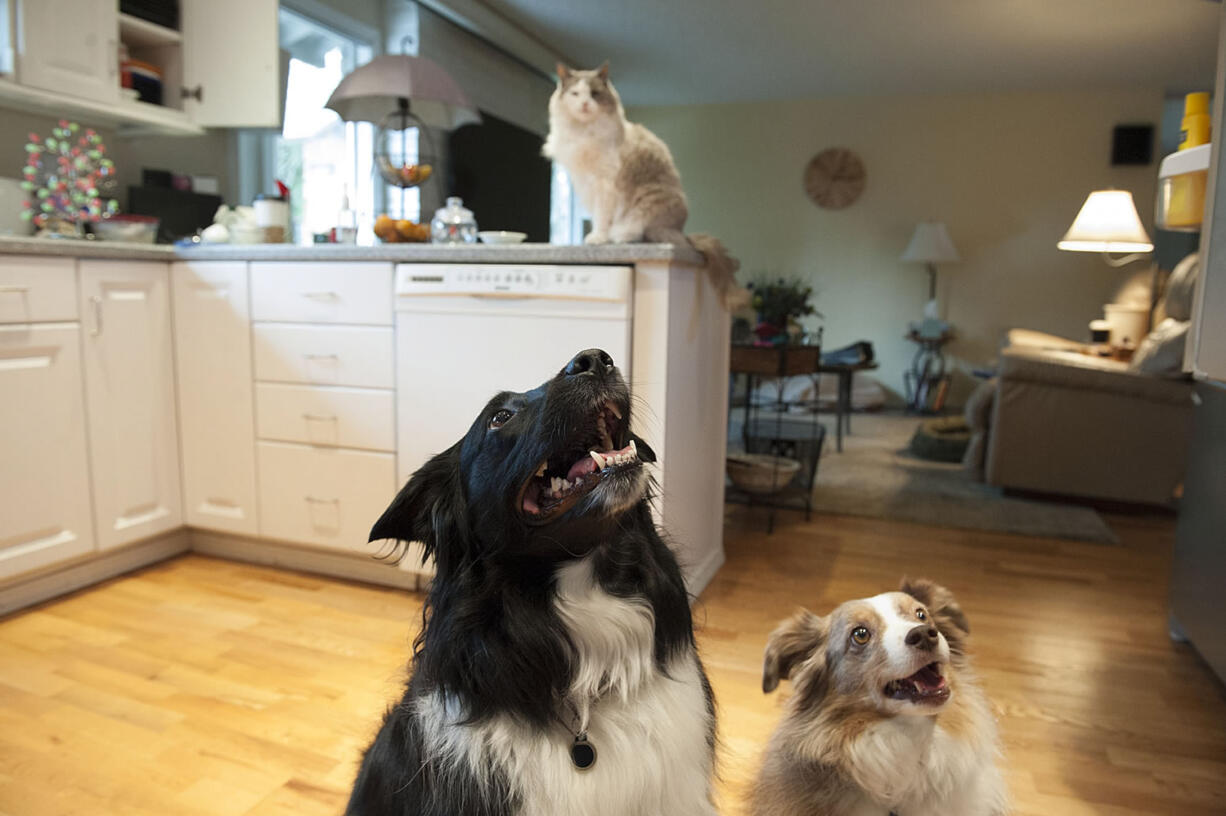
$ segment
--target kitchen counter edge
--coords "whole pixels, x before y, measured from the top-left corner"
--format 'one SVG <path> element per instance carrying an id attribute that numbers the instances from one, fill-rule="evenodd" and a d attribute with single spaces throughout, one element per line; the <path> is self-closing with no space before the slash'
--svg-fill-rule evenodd
<path id="1" fill-rule="evenodd" d="M 665 244 L 573 245 L 531 244 L 507 245 L 456 245 L 400 244 L 365 246 L 328 244 L 311 246 L 266 244 L 248 245 L 200 245 L 191 247 L 17 237 L 0 237 L 0 254 L 50 256 L 96 259 L 172 261 L 362 261 L 420 263 L 493 263 L 574 264 L 631 264 L 641 262 L 665 262 L 700 265 L 704 263 L 703 256 L 692 248 Z"/>

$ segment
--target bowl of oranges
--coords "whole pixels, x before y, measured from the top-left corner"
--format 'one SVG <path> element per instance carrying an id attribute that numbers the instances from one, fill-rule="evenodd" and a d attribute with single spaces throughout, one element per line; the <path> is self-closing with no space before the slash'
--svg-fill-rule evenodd
<path id="1" fill-rule="evenodd" d="M 430 225 L 426 223 L 418 223 L 405 219 L 394 219 L 385 214 L 377 216 L 373 229 L 376 236 L 385 243 L 419 243 L 428 242 L 431 236 Z"/>

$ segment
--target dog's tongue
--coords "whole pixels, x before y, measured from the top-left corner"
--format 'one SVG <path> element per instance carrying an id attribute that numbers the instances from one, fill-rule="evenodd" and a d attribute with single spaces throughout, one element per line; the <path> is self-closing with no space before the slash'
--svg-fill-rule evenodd
<path id="1" fill-rule="evenodd" d="M 573 482 L 576 478 L 584 476 L 596 470 L 596 463 L 590 456 L 586 456 L 574 463 L 567 473 L 566 479 Z"/>
<path id="2" fill-rule="evenodd" d="M 910 678 L 921 692 L 931 692 L 937 690 L 942 686 L 944 681 L 942 676 L 930 666 L 926 666 L 914 674 Z"/>

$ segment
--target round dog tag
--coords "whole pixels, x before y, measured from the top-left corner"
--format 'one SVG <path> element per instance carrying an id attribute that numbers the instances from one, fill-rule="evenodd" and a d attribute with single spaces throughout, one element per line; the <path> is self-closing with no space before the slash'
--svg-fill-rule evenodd
<path id="1" fill-rule="evenodd" d="M 581 735 L 576 737 L 571 749 L 572 762 L 578 770 L 584 771 L 589 769 L 595 765 L 597 757 L 596 749 L 589 743 L 584 735 Z"/>

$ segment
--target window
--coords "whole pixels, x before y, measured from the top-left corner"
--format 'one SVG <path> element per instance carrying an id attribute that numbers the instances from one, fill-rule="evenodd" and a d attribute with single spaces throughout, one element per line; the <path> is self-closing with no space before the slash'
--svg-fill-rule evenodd
<path id="1" fill-rule="evenodd" d="M 323 105 L 343 76 L 375 56 L 374 38 L 359 37 L 284 6 L 279 10 L 280 48 L 289 55 L 283 127 L 280 132 L 258 132 L 247 135 L 256 141 L 240 157 L 245 174 L 260 179 L 255 193 L 274 193 L 276 179 L 284 182 L 291 190 L 291 214 L 296 243 L 311 243 L 315 234 L 329 232 L 336 224 L 346 195 L 351 208 L 357 212 L 360 232 L 369 233 L 384 195 L 373 174 L 374 126 L 368 123 L 348 123 Z"/>

